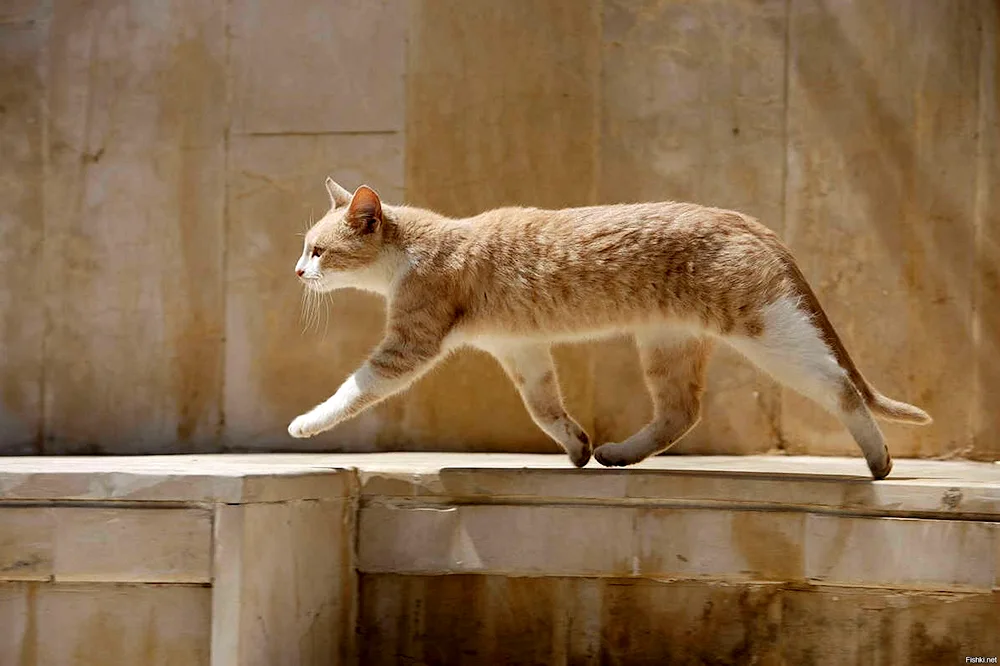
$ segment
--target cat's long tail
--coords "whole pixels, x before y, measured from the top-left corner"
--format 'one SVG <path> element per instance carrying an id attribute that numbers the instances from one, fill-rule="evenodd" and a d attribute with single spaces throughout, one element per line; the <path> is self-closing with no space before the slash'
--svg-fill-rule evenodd
<path id="1" fill-rule="evenodd" d="M 921 425 L 925 425 L 932 422 L 931 416 L 921 409 L 913 405 L 892 399 L 880 393 L 867 383 L 867 391 L 861 389 L 867 404 L 873 413 L 887 420 Z M 858 383 L 856 378 L 854 383 Z"/>
<path id="2" fill-rule="evenodd" d="M 913 424 L 924 425 L 932 422 L 931 416 L 923 410 L 913 405 L 887 397 L 872 386 L 858 370 L 821 306 L 818 300 L 793 260 L 787 264 L 803 301 L 803 305 L 809 310 L 815 323 L 821 331 L 826 343 L 831 347 L 835 357 L 861 395 L 869 409 L 876 415 L 886 420 Z"/>

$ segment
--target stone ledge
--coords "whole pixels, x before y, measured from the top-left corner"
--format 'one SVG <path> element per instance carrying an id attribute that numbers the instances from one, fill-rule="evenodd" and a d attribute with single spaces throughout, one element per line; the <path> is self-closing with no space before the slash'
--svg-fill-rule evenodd
<path id="1" fill-rule="evenodd" d="M 189 636 L 190 663 L 204 663 L 207 649 L 213 665 L 275 663 L 285 658 L 304 664 L 336 663 L 371 647 L 354 643 L 382 619 L 402 628 L 390 581 L 402 581 L 418 605 L 464 581 L 518 592 L 508 600 L 524 613 L 533 609 L 535 591 L 552 592 L 552 622 L 576 621 L 575 601 L 559 592 L 577 588 L 588 600 L 595 594 L 622 616 L 588 635 L 606 647 L 633 640 L 633 633 L 604 635 L 656 613 L 677 614 L 679 632 L 702 626 L 666 598 L 687 589 L 705 605 L 738 603 L 755 590 L 781 590 L 781 624 L 793 623 L 799 607 L 810 609 L 812 628 L 843 616 L 845 637 L 858 617 L 845 615 L 849 598 L 898 610 L 899 621 L 933 621 L 942 637 L 954 626 L 971 650 L 972 636 L 1000 620 L 1000 465 L 900 459 L 891 478 L 872 482 L 861 459 L 774 457 L 660 457 L 627 470 L 574 469 L 562 455 L 384 453 L 380 454 L 280 454 L 73 458 L 0 458 L 0 614 L 14 634 L 6 640 L 0 628 L 0 663 L 13 662 L 19 650 L 38 648 L 29 601 L 37 590 L 69 628 L 56 642 L 68 655 L 119 634 L 128 636 L 105 664 L 135 664 L 131 646 L 142 645 L 141 627 L 124 614 L 97 629 L 83 594 L 128 606 L 134 597 L 168 619 L 154 629 L 161 638 L 190 633 L 178 615 L 210 613 L 211 622 Z M 504 623 L 506 610 L 456 608 L 476 624 Z M 443 615 L 433 631 L 454 632 L 455 621 Z M 912 637 L 905 627 L 887 632 L 902 642 Z M 788 649 L 821 642 L 793 639 Z M 403 631 L 391 641 L 419 640 Z M 756 626 L 748 615 L 741 626 Z"/>
<path id="2" fill-rule="evenodd" d="M 593 462 L 583 470 L 574 469 L 563 455 L 517 454 L 397 453 L 360 454 L 245 454 L 108 457 L 0 457 L 0 501 L 86 500 L 241 503 L 350 497 L 359 485 L 362 502 L 383 501 L 530 504 L 584 504 L 809 511 L 864 516 L 919 517 L 1000 521 L 1000 464 L 957 461 L 897 460 L 890 478 L 872 482 L 862 459 L 801 456 L 661 456 L 627 469 L 603 469 Z"/>
<path id="3" fill-rule="evenodd" d="M 181 455 L 109 457 L 0 457 L 0 502 L 104 501 L 127 502 L 211 503 L 218 502 L 236 504 L 278 502 L 307 499 L 333 499 L 349 497 L 356 493 L 356 472 L 353 466 L 326 462 L 313 455 Z"/>
<path id="4" fill-rule="evenodd" d="M 1000 526 L 984 521 L 822 515 L 808 512 L 616 506 L 559 506 L 492 504 L 468 505 L 403 505 L 374 502 L 360 508 L 358 532 L 358 568 L 360 572 L 432 575 L 470 573 L 509 576 L 566 576 L 712 580 L 750 583 L 795 582 L 908 589 L 988 592 L 1000 588 Z"/>
<path id="5" fill-rule="evenodd" d="M 872 481 L 862 459 L 800 456 L 661 456 L 627 469 L 604 469 L 593 463 L 583 470 L 575 470 L 562 455 L 393 453 L 364 456 L 335 456 L 344 464 L 358 466 L 363 503 L 377 501 L 411 503 L 591 504 L 756 510 L 785 510 L 865 516 L 917 517 L 1000 521 L 1000 466 L 987 463 L 916 460 L 896 460 L 892 477 L 882 481 Z"/>
<path id="6" fill-rule="evenodd" d="M 1000 467 L 988 463 L 898 460 L 891 479 L 872 482 L 860 458 L 772 457 L 659 457 L 627 470 L 573 469 L 559 456 L 386 454 L 368 457 L 359 468 L 361 491 L 358 537 L 358 568 L 362 573 L 623 577 L 751 582 L 793 582 L 922 590 L 987 591 L 1000 588 Z"/>

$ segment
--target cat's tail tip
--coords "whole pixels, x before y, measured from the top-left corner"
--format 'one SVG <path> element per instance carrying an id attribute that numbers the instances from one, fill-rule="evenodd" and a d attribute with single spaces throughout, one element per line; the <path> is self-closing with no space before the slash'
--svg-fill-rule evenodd
<path id="1" fill-rule="evenodd" d="M 869 408 L 877 415 L 887 420 L 918 425 L 926 425 L 933 422 L 932 417 L 925 411 L 913 405 L 888 398 L 873 389 L 867 402 Z"/>

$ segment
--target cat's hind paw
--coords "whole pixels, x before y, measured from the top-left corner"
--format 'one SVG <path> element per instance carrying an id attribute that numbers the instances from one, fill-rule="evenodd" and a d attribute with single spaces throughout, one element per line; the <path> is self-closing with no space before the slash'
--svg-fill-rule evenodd
<path id="1" fill-rule="evenodd" d="M 576 438 L 580 446 L 567 448 L 567 452 L 571 461 L 575 467 L 580 468 L 585 467 L 591 458 L 592 452 L 591 442 L 588 436 L 584 431 L 577 429 Z"/>
<path id="2" fill-rule="evenodd" d="M 641 461 L 650 455 L 650 451 L 637 447 L 631 439 L 621 443 L 606 443 L 596 448 L 594 452 L 594 458 L 602 465 L 608 467 L 622 467 L 632 465 Z"/>

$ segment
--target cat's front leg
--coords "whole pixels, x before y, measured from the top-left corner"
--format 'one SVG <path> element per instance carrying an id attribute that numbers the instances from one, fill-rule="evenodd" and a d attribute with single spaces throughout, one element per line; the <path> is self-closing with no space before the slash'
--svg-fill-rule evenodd
<path id="1" fill-rule="evenodd" d="M 403 389 L 432 367 L 440 353 L 442 336 L 428 331 L 395 324 L 387 336 L 366 362 L 341 385 L 332 397 L 291 422 L 287 430 L 292 437 L 305 438 L 321 433 L 348 419 L 389 396 Z"/>
<path id="2" fill-rule="evenodd" d="M 308 412 L 295 418 L 288 427 L 289 434 L 296 438 L 308 438 L 325 431 L 356 414 L 378 399 L 378 382 L 374 380 L 367 362 L 340 386 L 334 395 Z"/>

